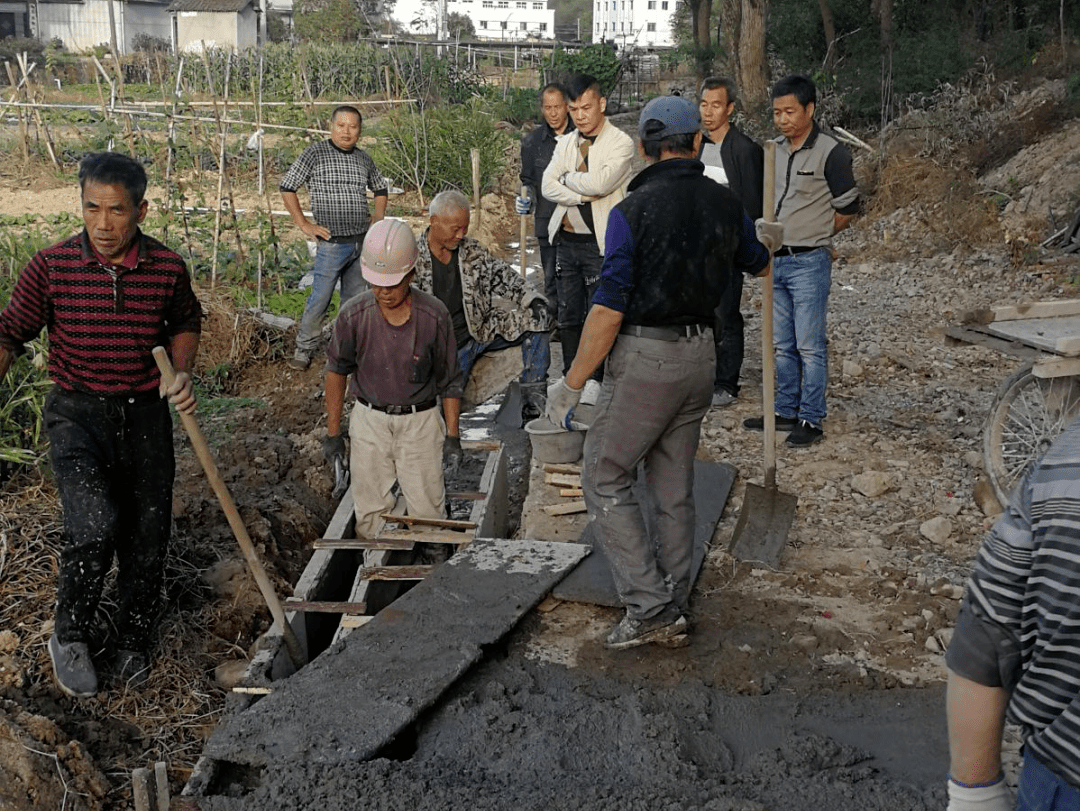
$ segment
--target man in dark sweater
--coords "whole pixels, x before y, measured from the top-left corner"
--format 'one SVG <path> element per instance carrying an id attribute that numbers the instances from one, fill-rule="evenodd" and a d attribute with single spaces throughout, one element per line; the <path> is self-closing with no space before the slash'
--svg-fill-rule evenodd
<path id="1" fill-rule="evenodd" d="M 543 174 L 552 157 L 558 136 L 574 130 L 574 125 L 568 114 L 568 91 L 562 84 L 550 83 L 541 90 L 541 108 L 543 119 L 534 130 L 522 139 L 520 181 L 526 188 L 527 195 L 515 198 L 515 210 L 520 215 L 528 215 L 532 210 L 535 214 L 534 230 L 538 241 L 544 278 L 544 293 L 547 300 L 551 318 L 556 320 L 558 313 L 558 300 L 556 270 L 556 250 L 548 238 L 548 222 L 557 205 L 543 196 L 541 190 Z"/>
<path id="2" fill-rule="evenodd" d="M 49 342 L 48 372 L 55 384 L 46 399 L 44 421 L 50 442 L 50 455 L 63 509 L 65 545 L 61 554 L 54 633 L 48 644 L 57 684 L 72 697 L 92 697 L 98 690 L 97 672 L 90 656 L 90 643 L 97 642 L 95 618 L 105 579 L 115 555 L 118 563 L 115 670 L 119 680 L 133 686 L 146 681 L 153 628 L 160 612 L 164 567 L 170 535 L 174 463 L 171 419 L 164 395 L 183 413 L 196 409 L 191 373 L 199 342 L 202 315 L 183 259 L 138 229 L 147 212 L 146 175 L 142 165 L 120 153 L 98 153 L 83 158 L 79 172 L 84 231 L 36 254 L 19 277 L 8 305 L 0 315 L 0 380 L 28 343 L 47 327 Z M 152 348 L 166 345 L 178 374 L 172 386 L 163 391 Z"/>
<path id="3" fill-rule="evenodd" d="M 628 196 L 609 215 L 603 268 L 578 352 L 566 377 L 549 386 L 546 414 L 553 423 L 565 426 L 592 371 L 606 359 L 607 365 L 594 420 L 588 432 L 583 453 L 583 484 L 586 506 L 611 565 L 614 582 L 627 613 L 606 638 L 607 647 L 618 649 L 671 639 L 686 632 L 694 528 L 693 465 L 703 419 L 710 406 L 715 360 L 712 333 L 713 316 L 734 269 L 755 275 L 767 266 L 769 256 L 741 204 L 730 191 L 706 178 L 700 160 L 700 115 L 695 105 L 684 97 L 667 96 L 651 100 L 638 119 L 641 148 L 649 165 L 630 183 Z M 656 510 L 655 532 L 649 533 L 634 486 L 641 462 L 647 472 L 646 491 Z M 783 241 L 780 225 L 763 223 L 763 237 L 778 245 Z"/>
<path id="4" fill-rule="evenodd" d="M 703 81 L 699 105 L 705 134 L 699 157 L 705 165 L 705 174 L 730 189 L 740 201 L 751 220 L 762 217 L 764 152 L 761 147 L 737 129 L 730 121 L 736 102 L 734 84 L 730 79 L 711 77 Z M 738 396 L 740 374 L 744 351 L 744 321 L 740 309 L 743 285 L 742 273 L 735 272 L 716 311 L 714 334 L 717 367 L 712 406 L 723 407 L 732 404 Z"/>

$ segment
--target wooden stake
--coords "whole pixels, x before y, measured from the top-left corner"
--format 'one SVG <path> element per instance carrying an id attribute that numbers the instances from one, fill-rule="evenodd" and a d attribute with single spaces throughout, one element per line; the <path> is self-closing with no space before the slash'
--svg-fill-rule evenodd
<path id="1" fill-rule="evenodd" d="M 171 802 L 169 785 L 166 762 L 155 762 L 154 771 L 156 784 L 157 802 L 158 811 L 169 811 Z"/>
<path id="2" fill-rule="evenodd" d="M 149 770 L 145 768 L 138 768 L 132 771 L 132 786 L 133 800 L 136 811 L 151 811 L 149 785 Z"/>
<path id="3" fill-rule="evenodd" d="M 474 203 L 474 217 L 477 233 L 480 229 L 482 215 L 481 206 L 480 179 L 480 158 L 479 149 L 473 148 L 470 152 L 471 157 Z"/>

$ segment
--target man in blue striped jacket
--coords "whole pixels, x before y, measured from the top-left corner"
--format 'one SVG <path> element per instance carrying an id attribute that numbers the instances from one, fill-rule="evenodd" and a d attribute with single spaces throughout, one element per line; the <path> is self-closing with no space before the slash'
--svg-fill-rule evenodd
<path id="1" fill-rule="evenodd" d="M 949 782 L 949 811 L 1045 811 L 1052 809 L 1080 809 L 1080 423 L 1076 421 L 1065 430 L 1014 493 L 1007 508 L 980 548 L 945 661 L 949 669 L 947 708 L 951 760 Z M 1001 769 L 1001 739 L 1006 715 L 1023 729 L 1024 760 L 1015 807 Z"/>

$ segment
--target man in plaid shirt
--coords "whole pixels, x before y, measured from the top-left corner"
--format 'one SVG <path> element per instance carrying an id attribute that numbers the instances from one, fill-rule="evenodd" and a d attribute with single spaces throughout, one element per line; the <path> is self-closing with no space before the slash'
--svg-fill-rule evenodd
<path id="1" fill-rule="evenodd" d="M 314 265 L 314 280 L 302 317 L 293 359 L 288 363 L 293 369 L 306 370 L 320 347 L 322 326 L 336 285 L 341 280 L 341 304 L 366 289 L 360 266 L 360 254 L 368 227 L 384 217 L 388 198 L 387 183 L 365 151 L 357 147 L 362 125 L 361 113 L 354 107 L 345 105 L 336 108 L 331 116 L 331 139 L 307 147 L 282 178 L 279 186 L 284 204 L 295 224 L 307 237 L 317 239 L 318 245 Z M 305 217 L 296 192 L 305 183 L 309 190 L 314 223 Z M 369 189 L 374 193 L 373 211 L 369 214 L 366 193 Z"/>

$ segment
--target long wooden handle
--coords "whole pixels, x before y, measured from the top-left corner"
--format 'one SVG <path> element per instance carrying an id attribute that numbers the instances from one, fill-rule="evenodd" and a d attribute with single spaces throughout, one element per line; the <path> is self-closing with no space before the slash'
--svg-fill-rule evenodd
<path id="1" fill-rule="evenodd" d="M 211 451 L 193 414 L 178 412 L 193 448 L 219 501 L 252 573 L 274 620 L 282 630 L 284 640 L 290 657 L 297 668 L 303 667 L 304 661 L 298 640 L 286 620 L 282 606 L 260 560 L 229 491 L 219 473 Z M 171 386 L 175 378 L 175 372 L 165 349 L 158 345 L 152 352 L 166 386 Z"/>
<path id="2" fill-rule="evenodd" d="M 776 468 L 775 385 L 775 364 L 773 344 L 773 270 L 771 255 L 766 273 L 762 277 L 762 341 L 763 397 L 765 488 L 775 488 Z M 767 140 L 764 151 L 764 218 L 771 220 L 775 215 L 775 142 Z"/>
<path id="3" fill-rule="evenodd" d="M 529 216 L 524 214 L 520 216 L 520 269 L 523 279 L 526 278 L 526 253 L 527 231 L 527 217 Z M 520 194 L 523 198 L 527 192 L 527 186 L 522 185 Z"/>

